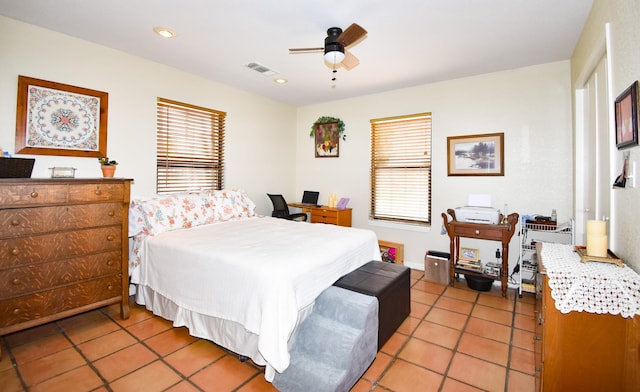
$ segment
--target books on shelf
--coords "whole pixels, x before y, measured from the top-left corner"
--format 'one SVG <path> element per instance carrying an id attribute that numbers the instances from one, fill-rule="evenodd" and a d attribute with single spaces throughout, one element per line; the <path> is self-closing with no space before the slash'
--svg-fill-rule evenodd
<path id="1" fill-rule="evenodd" d="M 456 267 L 463 269 L 469 270 L 475 272 L 482 273 L 483 271 L 482 265 L 480 261 L 475 261 L 459 259 L 456 264 Z"/>

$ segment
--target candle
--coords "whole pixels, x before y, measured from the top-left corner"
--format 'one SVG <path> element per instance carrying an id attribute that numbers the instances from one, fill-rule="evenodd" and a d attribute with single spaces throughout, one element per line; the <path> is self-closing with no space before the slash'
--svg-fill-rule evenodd
<path id="1" fill-rule="evenodd" d="M 607 242 L 607 236 L 602 234 L 587 233 L 587 243 L 586 247 L 587 255 L 591 256 L 602 257 L 607 257 L 608 254 L 607 249 L 608 249 Z"/>
<path id="2" fill-rule="evenodd" d="M 606 223 L 605 221 L 595 220 L 588 220 L 587 223 L 587 234 L 606 235 Z"/>

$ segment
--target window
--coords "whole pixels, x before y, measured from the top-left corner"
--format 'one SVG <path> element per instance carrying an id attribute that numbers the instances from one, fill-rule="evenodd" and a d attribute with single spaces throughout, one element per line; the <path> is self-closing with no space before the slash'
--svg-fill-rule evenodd
<path id="1" fill-rule="evenodd" d="M 222 189 L 224 172 L 224 130 L 226 113 L 161 98 L 157 99 L 157 193 L 168 193 L 190 191 L 203 189 L 208 190 Z"/>
<path id="2" fill-rule="evenodd" d="M 431 113 L 419 114 L 371 120 L 371 143 L 370 218 L 374 219 L 423 225 L 427 226 L 431 225 Z"/>

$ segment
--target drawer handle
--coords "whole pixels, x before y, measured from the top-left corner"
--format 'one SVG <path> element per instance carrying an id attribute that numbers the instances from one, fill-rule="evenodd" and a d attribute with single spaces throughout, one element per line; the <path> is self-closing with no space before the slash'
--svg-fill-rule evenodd
<path id="1" fill-rule="evenodd" d="M 100 189 L 96 189 L 95 191 L 95 195 L 98 196 L 102 195 L 102 191 Z"/>
<path id="2" fill-rule="evenodd" d="M 108 288 L 108 290 L 113 290 L 114 286 L 112 285 L 110 285 L 106 288 Z"/>
<path id="3" fill-rule="evenodd" d="M 111 211 L 108 212 L 108 216 L 111 217 L 115 216 L 115 212 L 111 210 Z"/>
<path id="4" fill-rule="evenodd" d="M 21 312 L 19 308 L 15 308 L 12 313 L 15 315 L 17 315 L 21 313 Z"/>
<path id="5" fill-rule="evenodd" d="M 31 192 L 30 195 L 31 198 L 37 198 L 38 196 L 38 192 L 36 192 L 35 190 Z"/>
<path id="6" fill-rule="evenodd" d="M 543 339 L 540 337 L 541 336 L 536 335 L 535 334 L 534 339 L 535 341 L 539 341 Z"/>
<path id="7" fill-rule="evenodd" d="M 477 228 L 475 231 L 476 236 L 477 235 L 481 234 L 480 233 L 480 232 Z"/>
<path id="8" fill-rule="evenodd" d="M 16 219 L 14 220 L 12 220 L 11 223 L 12 226 L 18 226 L 20 225 L 20 221 Z"/>
<path id="9" fill-rule="evenodd" d="M 17 248 L 13 248 L 11 252 L 13 256 L 18 256 L 20 253 L 19 249 Z"/>
<path id="10" fill-rule="evenodd" d="M 115 238 L 116 237 L 112 234 L 108 234 L 110 235 L 107 235 L 107 240 L 109 241 L 113 241 Z"/>
<path id="11" fill-rule="evenodd" d="M 108 260 L 107 263 L 108 266 L 112 266 L 114 265 L 114 261 L 112 260 Z"/>
<path id="12" fill-rule="evenodd" d="M 15 277 L 12 281 L 12 283 L 15 285 L 17 285 L 21 283 L 20 279 L 16 277 L 16 279 Z"/>

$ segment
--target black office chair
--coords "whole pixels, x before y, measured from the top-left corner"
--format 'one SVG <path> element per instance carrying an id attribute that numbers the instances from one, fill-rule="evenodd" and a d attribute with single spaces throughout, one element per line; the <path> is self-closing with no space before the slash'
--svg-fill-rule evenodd
<path id="1" fill-rule="evenodd" d="M 307 213 L 297 213 L 291 214 L 289 211 L 288 206 L 284 197 L 280 194 L 267 194 L 271 200 L 274 209 L 272 213 L 273 217 L 281 218 L 290 220 L 294 220 L 307 221 Z"/>

